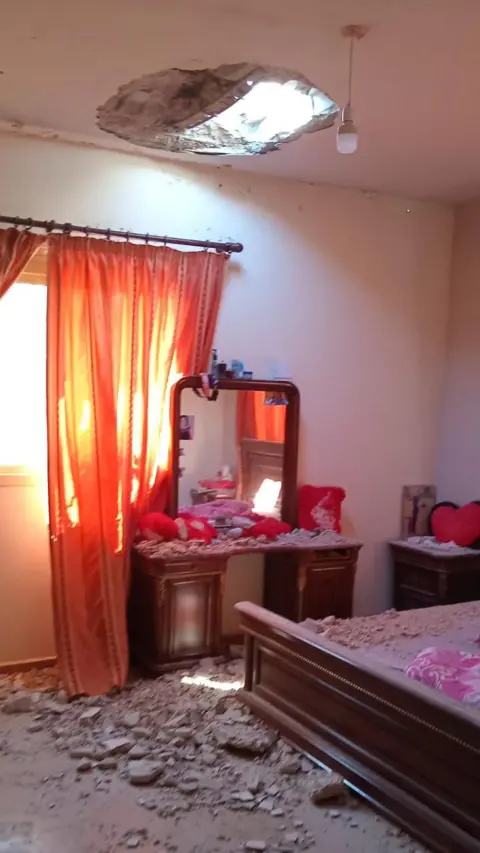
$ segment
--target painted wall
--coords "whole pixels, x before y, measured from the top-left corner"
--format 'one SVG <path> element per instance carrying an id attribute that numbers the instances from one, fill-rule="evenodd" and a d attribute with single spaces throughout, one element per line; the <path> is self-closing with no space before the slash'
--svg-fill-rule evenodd
<path id="1" fill-rule="evenodd" d="M 480 201 L 463 205 L 456 210 L 452 258 L 451 303 L 447 343 L 447 357 L 443 398 L 441 414 L 438 465 L 438 479 L 440 499 L 450 499 L 460 504 L 480 499 L 480 257 Z"/>
<path id="2" fill-rule="evenodd" d="M 0 138 L 0 179 L 3 213 L 156 233 L 242 241 L 246 251 L 234 257 L 219 320 L 216 342 L 220 358 L 240 357 L 258 376 L 265 375 L 273 359 L 287 366 L 301 393 L 300 481 L 342 485 L 347 489 L 346 529 L 365 541 L 357 583 L 356 607 L 359 612 L 373 612 L 389 604 L 389 570 L 385 541 L 399 534 L 401 485 L 432 480 L 435 472 L 436 434 L 445 346 L 453 211 L 445 206 L 234 173 L 228 169 L 195 169 L 182 164 L 39 141 Z"/>

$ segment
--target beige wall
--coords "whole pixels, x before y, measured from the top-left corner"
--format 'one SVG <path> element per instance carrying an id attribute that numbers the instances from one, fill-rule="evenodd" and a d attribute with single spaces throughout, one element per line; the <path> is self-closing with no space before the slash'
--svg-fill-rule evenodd
<path id="1" fill-rule="evenodd" d="M 404 483 L 431 482 L 435 472 L 436 435 L 448 307 L 449 268 L 453 214 L 446 206 L 235 173 L 228 168 L 194 169 L 183 164 L 31 140 L 0 139 L 1 213 L 184 236 L 243 241 L 245 253 L 234 257 L 219 320 L 216 343 L 221 358 L 239 357 L 258 375 L 266 375 L 272 360 L 285 364 L 301 391 L 300 481 L 344 486 L 348 495 L 345 506 L 347 529 L 365 541 L 356 591 L 356 610 L 369 613 L 389 605 L 389 570 L 384 541 L 399 534 L 400 490 Z M 7 601 L 0 587 L 0 607 L 17 607 L 15 599 Z M 4 523 L 0 516 L 0 537 Z"/>
<path id="2" fill-rule="evenodd" d="M 447 357 L 441 418 L 438 469 L 439 494 L 442 499 L 450 499 L 460 504 L 480 498 L 480 201 L 464 204 L 456 210 L 452 259 L 451 302 L 447 346 Z"/>

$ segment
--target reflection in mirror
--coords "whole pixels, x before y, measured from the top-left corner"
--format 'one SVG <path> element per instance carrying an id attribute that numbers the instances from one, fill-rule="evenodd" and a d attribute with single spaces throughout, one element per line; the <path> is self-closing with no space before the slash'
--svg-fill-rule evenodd
<path id="1" fill-rule="evenodd" d="M 222 515 L 223 504 L 226 516 L 238 516 L 250 509 L 262 516 L 280 517 L 287 399 L 282 395 L 269 392 L 244 390 L 236 391 L 222 390 L 214 403 L 197 396 L 189 387 L 181 392 L 179 510 L 207 515 L 214 501 L 223 503 L 215 506 L 215 517 L 220 516 L 219 521 L 225 520 Z"/>

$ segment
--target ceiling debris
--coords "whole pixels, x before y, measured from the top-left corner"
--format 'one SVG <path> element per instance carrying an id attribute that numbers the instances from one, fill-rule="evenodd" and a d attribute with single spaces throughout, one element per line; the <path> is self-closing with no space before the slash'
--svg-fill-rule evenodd
<path id="1" fill-rule="evenodd" d="M 283 69 L 242 63 L 233 65 L 223 65 L 215 69 L 193 70 L 172 69 L 143 76 L 123 86 L 97 110 L 97 124 L 100 129 L 139 146 L 173 152 L 218 155 L 255 155 L 278 149 L 282 143 L 290 141 L 305 133 L 319 130 L 332 125 L 339 111 L 332 99 L 299 74 Z"/>

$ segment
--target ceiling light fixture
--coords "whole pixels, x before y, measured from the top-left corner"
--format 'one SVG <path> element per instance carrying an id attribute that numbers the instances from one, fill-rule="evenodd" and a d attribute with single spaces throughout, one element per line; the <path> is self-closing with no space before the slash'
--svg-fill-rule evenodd
<path id="1" fill-rule="evenodd" d="M 349 25 L 342 28 L 341 32 L 342 36 L 350 40 L 349 53 L 348 99 L 342 111 L 342 118 L 337 130 L 337 151 L 342 154 L 352 154 L 356 152 L 358 147 L 358 130 L 353 120 L 351 103 L 352 91 L 353 55 L 354 45 L 355 41 L 361 40 L 367 32 L 367 28 L 359 25 Z"/>

